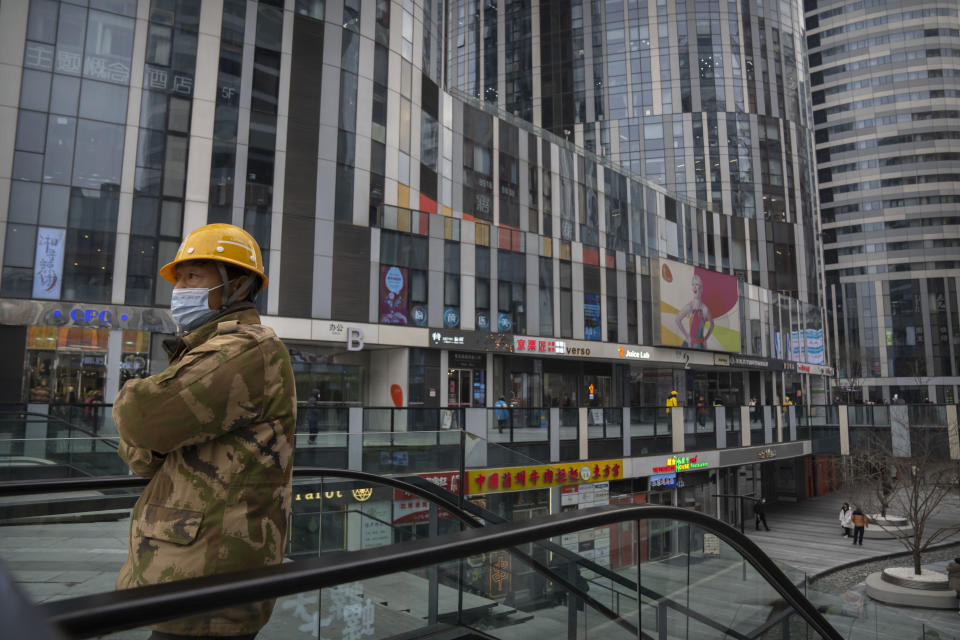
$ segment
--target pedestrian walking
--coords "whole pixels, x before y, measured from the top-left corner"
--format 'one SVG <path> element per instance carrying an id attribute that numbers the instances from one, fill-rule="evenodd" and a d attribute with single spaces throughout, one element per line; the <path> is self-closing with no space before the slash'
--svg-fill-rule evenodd
<path id="1" fill-rule="evenodd" d="M 128 379 L 114 402 L 113 418 L 120 436 L 119 454 L 134 474 L 151 479 L 131 512 L 127 558 L 116 581 L 119 590 L 282 563 L 291 508 L 291 488 L 297 408 L 295 383 L 289 353 L 274 331 L 260 323 L 254 297 L 268 283 L 259 246 L 250 234 L 234 225 L 214 224 L 197 228 L 184 240 L 173 261 L 161 268 L 159 275 L 174 285 L 170 309 L 181 333 L 164 342 L 170 366 L 152 377 Z M 219 610 L 156 624 L 152 638 L 183 636 L 194 638 L 254 638 L 272 615 L 274 599 L 225 607 Z"/>
<path id="2" fill-rule="evenodd" d="M 853 525 L 851 517 L 852 517 L 852 512 L 847 502 L 844 502 L 839 513 L 839 520 L 842 531 L 842 537 L 851 537 Z"/>
<path id="3" fill-rule="evenodd" d="M 766 531 L 771 531 L 766 522 L 765 513 L 766 502 L 765 498 L 762 498 L 754 504 L 754 509 L 756 530 L 760 530 L 760 524 L 762 523 Z"/>
<path id="4" fill-rule="evenodd" d="M 758 402 L 756 397 L 751 397 L 749 402 L 750 412 L 750 418 L 751 422 L 759 422 L 758 406 Z"/>
<path id="5" fill-rule="evenodd" d="M 704 397 L 700 396 L 697 403 L 697 420 L 700 426 L 705 426 L 706 423 L 707 413 Z"/>
<path id="6" fill-rule="evenodd" d="M 851 515 L 851 520 L 854 526 L 853 535 L 853 545 L 863 545 L 863 538 L 865 529 L 868 525 L 868 520 L 866 516 L 859 507 L 855 506 Z"/>
<path id="7" fill-rule="evenodd" d="M 501 395 L 495 404 L 496 410 L 496 416 L 498 424 L 498 433 L 502 433 L 505 426 L 506 426 L 509 414 L 504 396 Z"/>
<path id="8" fill-rule="evenodd" d="M 958 599 L 960 599 L 960 557 L 956 557 L 952 562 L 948 563 L 946 568 L 948 576 L 948 584 L 950 588 L 956 591 Z"/>

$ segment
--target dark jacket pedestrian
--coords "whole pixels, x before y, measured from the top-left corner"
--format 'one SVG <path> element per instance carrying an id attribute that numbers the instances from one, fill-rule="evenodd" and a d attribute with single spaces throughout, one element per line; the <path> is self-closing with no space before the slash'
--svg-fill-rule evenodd
<path id="1" fill-rule="evenodd" d="M 765 498 L 762 498 L 754 504 L 754 509 L 756 530 L 760 530 L 760 524 L 762 523 L 766 531 L 770 531 L 765 518 L 765 510 L 766 502 Z"/>
<path id="2" fill-rule="evenodd" d="M 859 507 L 855 507 L 851 516 L 851 520 L 854 526 L 853 539 L 853 545 L 858 545 L 862 546 L 863 537 L 865 528 L 868 526 L 868 520 L 866 516 Z"/>

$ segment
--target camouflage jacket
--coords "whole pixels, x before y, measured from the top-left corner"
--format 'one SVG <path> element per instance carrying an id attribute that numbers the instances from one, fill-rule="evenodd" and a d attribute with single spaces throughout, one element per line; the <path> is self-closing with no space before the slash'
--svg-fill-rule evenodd
<path id="1" fill-rule="evenodd" d="M 128 557 L 116 581 L 120 589 L 281 563 L 283 556 L 290 510 L 296 403 L 294 380 L 288 351 L 270 328 L 261 325 L 256 309 L 247 309 L 219 317 L 186 336 L 167 369 L 148 378 L 128 381 L 117 396 L 112 414 L 121 438 L 119 453 L 134 473 L 151 479 L 131 514 Z M 169 633 L 185 635 L 238 635 L 257 632 L 268 621 L 275 603 L 271 600 L 163 623 L 155 628 Z"/>

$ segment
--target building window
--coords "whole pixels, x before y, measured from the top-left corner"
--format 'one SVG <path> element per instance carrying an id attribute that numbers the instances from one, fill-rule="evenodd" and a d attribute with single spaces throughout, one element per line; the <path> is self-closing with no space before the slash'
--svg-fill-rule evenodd
<path id="1" fill-rule="evenodd" d="M 428 261 L 428 238 L 389 230 L 384 230 L 381 234 L 380 270 L 379 279 L 379 319 L 380 323 L 416 326 L 426 326 L 428 293 L 427 281 Z"/>

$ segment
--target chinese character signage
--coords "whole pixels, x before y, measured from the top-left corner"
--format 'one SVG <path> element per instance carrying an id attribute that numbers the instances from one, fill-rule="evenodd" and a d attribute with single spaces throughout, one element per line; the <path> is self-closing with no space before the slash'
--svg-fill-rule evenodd
<path id="1" fill-rule="evenodd" d="M 56 228 L 38 227 L 37 234 L 32 298 L 55 299 L 60 299 L 65 236 L 65 229 Z"/>
<path id="2" fill-rule="evenodd" d="M 540 465 L 472 470 L 467 472 L 467 494 L 479 494 L 536 489 L 619 480 L 623 478 L 623 462 L 619 459 L 547 465 Z"/>
<path id="3" fill-rule="evenodd" d="M 661 264 L 658 282 L 659 286 L 660 318 L 660 345 L 735 353 L 740 353 L 740 333 L 738 279 L 733 276 L 677 262 L 663 260 Z"/>
<path id="4" fill-rule="evenodd" d="M 653 467 L 653 473 L 668 473 L 680 471 L 685 471 L 699 469 L 709 466 L 709 463 L 704 461 L 698 461 L 698 456 L 694 456 L 686 457 L 678 456 L 667 458 L 665 466 Z"/>
<path id="5" fill-rule="evenodd" d="M 493 551 L 488 554 L 489 564 L 489 588 L 488 595 L 493 598 L 505 597 L 511 590 L 512 575 L 511 566 L 511 557 L 508 551 Z"/>
<path id="6" fill-rule="evenodd" d="M 564 355 L 566 352 L 566 343 L 562 340 L 515 337 L 514 340 L 514 351 L 519 353 L 524 352 L 557 355 Z"/>

